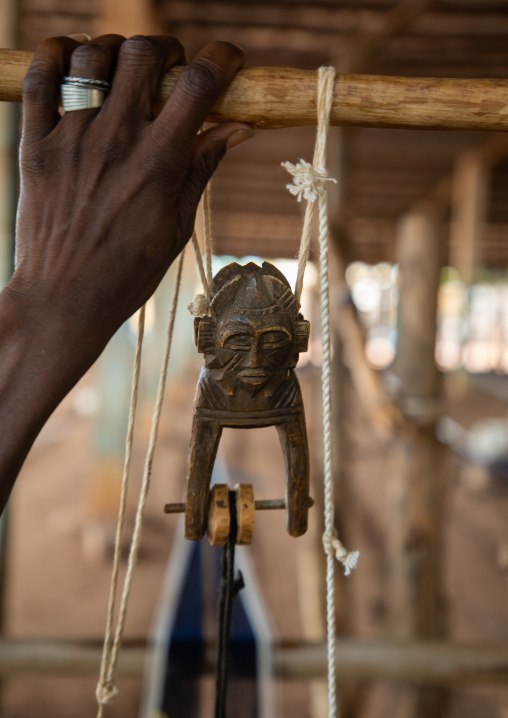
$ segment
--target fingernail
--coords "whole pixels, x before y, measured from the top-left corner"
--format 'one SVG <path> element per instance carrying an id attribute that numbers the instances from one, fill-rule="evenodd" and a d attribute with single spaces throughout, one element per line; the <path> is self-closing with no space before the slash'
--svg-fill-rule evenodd
<path id="1" fill-rule="evenodd" d="M 75 40 L 78 42 L 83 43 L 91 41 L 91 36 L 86 33 L 77 33 L 79 34 L 74 34 L 67 36 Z"/>
<path id="2" fill-rule="evenodd" d="M 226 149 L 229 150 L 249 139 L 254 135 L 254 131 L 251 128 L 239 130 L 232 134 L 228 139 L 226 143 Z"/>

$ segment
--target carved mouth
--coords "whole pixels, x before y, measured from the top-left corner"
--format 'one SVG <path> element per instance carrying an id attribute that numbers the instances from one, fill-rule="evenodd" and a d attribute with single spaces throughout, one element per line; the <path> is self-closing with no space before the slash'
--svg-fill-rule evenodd
<path id="1" fill-rule="evenodd" d="M 247 369 L 239 372 L 238 375 L 241 380 L 246 383 L 256 386 L 264 383 L 268 378 L 268 373 L 263 369 Z"/>

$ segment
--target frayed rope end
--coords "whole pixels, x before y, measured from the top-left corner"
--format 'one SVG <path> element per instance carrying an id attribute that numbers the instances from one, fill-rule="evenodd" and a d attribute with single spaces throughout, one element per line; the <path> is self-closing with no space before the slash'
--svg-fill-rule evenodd
<path id="1" fill-rule="evenodd" d="M 188 306 L 188 309 L 191 314 L 196 317 L 201 317 L 210 315 L 210 305 L 204 294 L 198 294 L 194 299 Z"/>
<path id="2" fill-rule="evenodd" d="M 348 552 L 338 538 L 335 528 L 332 533 L 325 532 L 322 537 L 324 550 L 327 555 L 334 555 L 336 559 L 342 563 L 344 567 L 344 572 L 345 576 L 349 576 L 352 570 L 356 568 L 359 560 L 360 552 L 358 551 Z"/>
<path id="3" fill-rule="evenodd" d="M 293 183 L 286 186 L 290 193 L 297 197 L 299 203 L 304 198 L 309 201 L 315 202 L 325 190 L 325 182 L 338 182 L 334 179 L 329 177 L 324 167 L 315 167 L 301 158 L 297 164 L 293 164 L 289 162 L 284 162 L 280 164 L 293 176 Z"/>

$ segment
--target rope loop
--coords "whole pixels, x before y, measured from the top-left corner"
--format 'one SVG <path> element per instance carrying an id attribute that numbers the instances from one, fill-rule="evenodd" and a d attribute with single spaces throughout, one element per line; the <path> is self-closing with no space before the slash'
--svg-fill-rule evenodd
<path id="1" fill-rule="evenodd" d="M 356 551 L 348 552 L 338 537 L 336 529 L 334 527 L 331 532 L 324 531 L 322 538 L 324 551 L 328 555 L 336 556 L 334 557 L 343 564 L 345 576 L 350 575 L 351 571 L 356 568 L 359 560 L 360 552 Z"/>
<path id="2" fill-rule="evenodd" d="M 108 680 L 105 682 L 99 681 L 96 688 L 96 694 L 97 702 L 102 706 L 111 704 L 119 693 L 118 689 L 112 680 Z"/>

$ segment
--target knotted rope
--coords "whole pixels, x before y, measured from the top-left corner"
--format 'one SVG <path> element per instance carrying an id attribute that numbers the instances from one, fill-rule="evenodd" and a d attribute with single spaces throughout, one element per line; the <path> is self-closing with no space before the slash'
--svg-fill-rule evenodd
<path id="1" fill-rule="evenodd" d="M 326 531 L 322 537 L 324 551 L 328 555 L 333 556 L 344 565 L 345 572 L 345 576 L 349 576 L 353 569 L 357 567 L 358 560 L 360 555 L 360 551 L 348 552 L 338 538 L 338 537 L 335 527 L 330 535 Z"/>
<path id="2" fill-rule="evenodd" d="M 336 71 L 331 67 L 321 67 L 318 74 L 318 126 L 312 166 L 302 160 L 296 165 L 289 163 L 282 164 L 294 176 L 294 183 L 287 188 L 301 201 L 302 197 L 307 200 L 299 257 L 298 271 L 295 294 L 299 302 L 301 297 L 305 267 L 308 259 L 311 238 L 312 220 L 316 203 L 319 207 L 320 287 L 322 338 L 322 390 L 323 412 L 324 482 L 324 506 L 325 529 L 323 536 L 323 544 L 327 557 L 326 584 L 328 676 L 328 706 L 329 718 L 335 718 L 337 710 L 335 663 L 335 584 L 334 580 L 335 558 L 344 565 L 345 575 L 349 575 L 358 562 L 359 552 L 348 552 L 338 538 L 334 523 L 334 493 L 332 463 L 331 379 L 331 361 L 329 305 L 327 183 L 334 180 L 328 177 L 326 169 L 326 144 Z"/>
<path id="3" fill-rule="evenodd" d="M 121 550 L 121 541 L 126 509 L 126 502 L 133 443 L 135 419 L 141 362 L 141 353 L 144 329 L 145 307 L 140 310 L 130 405 L 125 458 L 117 530 L 115 539 L 114 560 L 109 596 L 107 618 L 99 681 L 96 690 L 98 705 L 97 718 L 102 718 L 104 707 L 112 702 L 118 693 L 115 683 L 115 675 L 119 651 L 122 641 L 131 586 L 141 538 L 142 522 L 150 481 L 166 383 L 167 371 L 174 330 L 176 312 L 181 284 L 184 256 L 183 250 L 178 260 L 177 273 L 163 359 L 161 367 L 148 447 L 146 455 L 143 476 L 136 513 L 135 524 L 130 546 L 127 569 L 123 585 L 116 627 L 113 632 L 113 625 Z"/>

